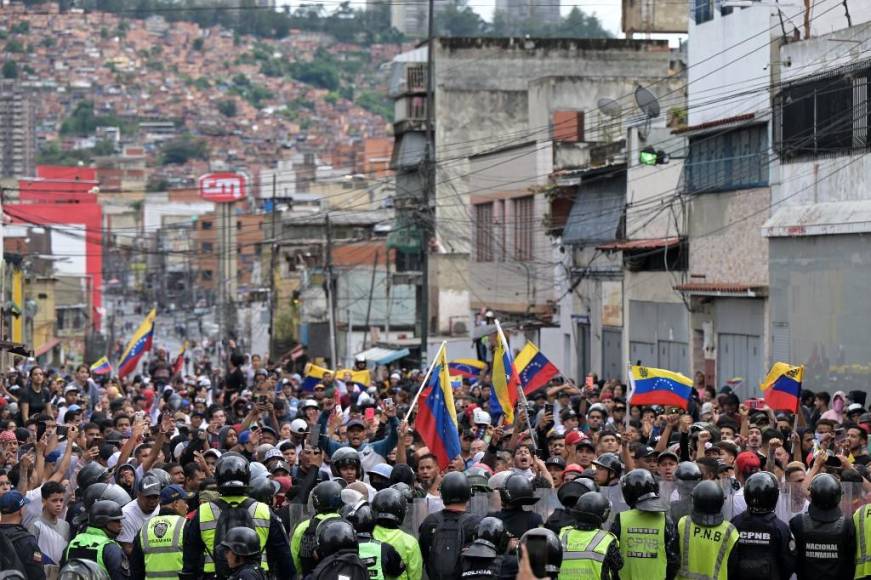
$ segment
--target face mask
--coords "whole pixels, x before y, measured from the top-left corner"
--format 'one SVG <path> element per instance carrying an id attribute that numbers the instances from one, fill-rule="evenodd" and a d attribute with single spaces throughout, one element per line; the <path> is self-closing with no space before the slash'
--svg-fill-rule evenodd
<path id="1" fill-rule="evenodd" d="M 818 443 L 821 442 L 824 435 L 824 434 L 819 432 L 815 432 L 814 437 L 815 439 Z"/>

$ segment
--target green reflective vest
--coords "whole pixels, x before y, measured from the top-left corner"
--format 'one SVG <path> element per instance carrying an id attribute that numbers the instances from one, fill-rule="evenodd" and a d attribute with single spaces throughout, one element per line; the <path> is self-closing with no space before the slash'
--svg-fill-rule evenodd
<path id="1" fill-rule="evenodd" d="M 856 511 L 853 516 L 853 519 L 856 530 L 857 540 L 856 565 L 855 578 L 860 578 L 871 576 L 871 554 L 869 554 L 869 548 L 871 548 L 871 522 L 868 521 L 868 514 L 871 509 L 871 503 Z"/>
<path id="2" fill-rule="evenodd" d="M 311 519 L 306 519 L 298 524 L 294 530 L 291 539 L 291 554 L 295 569 L 300 577 L 304 576 L 301 554 L 301 549 L 302 539 L 304 534 L 311 522 Z M 334 513 L 316 514 L 315 519 L 318 525 L 324 520 L 334 518 L 340 518 L 339 513 Z"/>
<path id="3" fill-rule="evenodd" d="M 384 580 L 384 576 L 381 561 L 382 546 L 380 542 L 372 540 L 364 541 L 359 544 L 359 556 L 368 569 L 370 578 L 376 580 Z"/>
<path id="4" fill-rule="evenodd" d="M 681 565 L 677 576 L 677 580 L 727 580 L 728 570 L 728 560 L 732 550 L 739 540 L 739 534 L 734 526 L 726 520 L 715 526 L 704 526 L 694 523 L 689 516 L 684 516 L 680 521 L 678 529 L 681 551 Z"/>
<path id="5" fill-rule="evenodd" d="M 601 580 L 603 563 L 607 554 L 608 546 L 617 539 L 609 532 L 601 529 L 593 530 L 563 529 L 560 536 L 563 549 L 563 559 L 558 578 L 561 580 L 570 579 Z"/>
<path id="6" fill-rule="evenodd" d="M 103 560 L 103 553 L 105 546 L 116 542 L 107 536 L 105 530 L 89 526 L 85 531 L 77 535 L 68 545 L 65 554 L 65 560 L 76 559 L 90 560 L 96 562 L 102 569 L 108 573 Z"/>
<path id="7" fill-rule="evenodd" d="M 200 505 L 198 514 L 201 536 L 206 550 L 205 557 L 204 572 L 208 574 L 215 574 L 215 564 L 213 556 L 215 552 L 215 537 L 217 525 L 221 512 L 220 506 L 212 501 Z M 263 552 L 261 567 L 268 572 L 268 567 L 265 549 L 270 527 L 271 511 L 267 505 L 259 502 L 253 502 L 248 510 L 254 524 L 254 528 L 260 542 L 260 548 Z M 242 496 L 221 496 L 222 500 L 235 508 L 249 498 Z"/>
<path id="8" fill-rule="evenodd" d="M 376 525 L 373 532 L 373 538 L 381 542 L 391 545 L 399 554 L 406 567 L 405 572 L 398 578 L 401 580 L 421 580 L 423 573 L 423 564 L 421 550 L 418 542 L 414 537 L 400 529 L 387 528 L 380 525 Z"/>
<path id="9" fill-rule="evenodd" d="M 620 572 L 620 577 L 628 580 L 639 579 L 650 580 L 654 578 L 665 578 L 667 565 L 665 543 L 666 513 L 640 511 L 635 508 L 618 514 L 620 526 L 619 548 L 624 564 Z"/>
<path id="10" fill-rule="evenodd" d="M 140 540 L 144 557 L 146 580 L 165 578 L 177 578 L 179 573 L 182 569 L 182 562 L 183 532 L 186 520 L 182 517 L 177 515 L 160 515 L 150 518 L 140 531 Z"/>

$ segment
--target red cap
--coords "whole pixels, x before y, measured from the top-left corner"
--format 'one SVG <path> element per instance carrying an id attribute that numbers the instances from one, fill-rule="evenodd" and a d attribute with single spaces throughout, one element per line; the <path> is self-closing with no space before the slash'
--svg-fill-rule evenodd
<path id="1" fill-rule="evenodd" d="M 0 442 L 10 442 L 17 441 L 15 433 L 11 431 L 4 431 L 0 433 Z"/>
<path id="2" fill-rule="evenodd" d="M 587 438 L 585 435 L 577 431 L 571 431 L 565 434 L 565 445 L 575 445 Z"/>
<path id="3" fill-rule="evenodd" d="M 738 472 L 744 475 L 749 474 L 753 469 L 757 470 L 761 468 L 761 461 L 758 455 L 752 451 L 745 451 L 738 454 L 735 461 L 735 465 Z"/>
<path id="4" fill-rule="evenodd" d="M 574 473 L 583 474 L 584 470 L 580 465 L 575 463 L 572 463 L 567 465 L 564 471 L 564 475 L 568 473 Z"/>

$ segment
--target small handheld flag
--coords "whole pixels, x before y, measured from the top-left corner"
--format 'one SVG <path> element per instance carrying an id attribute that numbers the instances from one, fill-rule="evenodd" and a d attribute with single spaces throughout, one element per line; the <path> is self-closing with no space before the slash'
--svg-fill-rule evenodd
<path id="1" fill-rule="evenodd" d="M 181 349 L 173 365 L 173 374 L 176 375 L 181 373 L 184 367 L 184 356 L 189 342 L 185 341 L 184 342 Z"/>
<path id="2" fill-rule="evenodd" d="M 629 405 L 640 406 L 657 405 L 677 407 L 686 410 L 692 393 L 693 381 L 682 374 L 666 370 L 639 366 L 631 366 L 629 376 L 631 388 Z"/>
<path id="3" fill-rule="evenodd" d="M 143 355 L 151 349 L 153 340 L 154 322 L 157 314 L 156 309 L 152 309 L 137 329 L 127 346 L 121 358 L 118 372 L 119 378 L 123 378 L 134 371 Z"/>
<path id="4" fill-rule="evenodd" d="M 92 374 L 100 375 L 112 373 L 112 367 L 107 357 L 103 356 L 90 366 L 90 370 Z"/>
<path id="5" fill-rule="evenodd" d="M 516 358 L 515 363 L 521 384 L 526 395 L 529 395 L 546 386 L 550 380 L 559 374 L 559 370 L 540 351 L 533 343 L 527 342 Z"/>
<path id="6" fill-rule="evenodd" d="M 453 459 L 461 454 L 458 424 L 444 344 L 433 364 L 427 385 L 420 396 L 422 400 L 415 423 L 416 429 L 429 449 L 436 457 L 441 469 L 445 469 Z"/>
<path id="7" fill-rule="evenodd" d="M 770 408 L 776 411 L 787 411 L 793 413 L 797 411 L 800 399 L 804 368 L 803 366 L 795 366 L 781 362 L 776 362 L 760 386 L 763 393 L 763 397 Z"/>
<path id="8" fill-rule="evenodd" d="M 450 375 L 474 380 L 478 379 L 480 375 L 487 367 L 487 363 L 476 359 L 455 359 L 448 363 Z"/>
<path id="9" fill-rule="evenodd" d="M 490 405 L 492 414 L 501 411 L 505 423 L 514 423 L 514 409 L 517 403 L 518 391 L 520 380 L 505 337 L 501 327 L 497 323 L 497 341 L 494 349 L 491 398 Z"/>

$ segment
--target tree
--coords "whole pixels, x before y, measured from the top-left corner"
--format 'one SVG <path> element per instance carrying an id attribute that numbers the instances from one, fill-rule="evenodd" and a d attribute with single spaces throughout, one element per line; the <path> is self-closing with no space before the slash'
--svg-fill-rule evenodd
<path id="1" fill-rule="evenodd" d="M 450 4 L 443 10 L 439 12 L 436 22 L 440 34 L 448 36 L 480 36 L 485 28 L 484 20 L 468 6 L 461 7 L 454 4 Z"/>
<path id="2" fill-rule="evenodd" d="M 197 139 L 187 134 L 166 142 L 161 150 L 160 161 L 161 165 L 169 165 L 171 164 L 182 165 L 193 159 L 207 160 L 209 151 L 206 141 L 202 139 Z"/>
<path id="3" fill-rule="evenodd" d="M 17 65 L 15 61 L 8 60 L 3 63 L 2 69 L 2 77 L 5 79 L 14 79 L 18 78 L 18 72 Z"/>
<path id="4" fill-rule="evenodd" d="M 237 108 L 236 101 L 232 99 L 228 99 L 219 101 L 217 107 L 220 113 L 227 117 L 234 117 L 237 113 Z"/>
<path id="5" fill-rule="evenodd" d="M 195 38 L 192 44 L 192 49 L 198 51 L 202 51 L 204 47 L 204 40 L 202 37 L 198 37 L 196 38 Z"/>
<path id="6" fill-rule="evenodd" d="M 24 47 L 21 42 L 16 39 L 10 39 L 6 44 L 5 51 L 9 53 L 24 53 Z"/>

